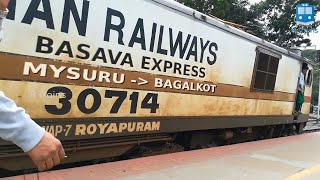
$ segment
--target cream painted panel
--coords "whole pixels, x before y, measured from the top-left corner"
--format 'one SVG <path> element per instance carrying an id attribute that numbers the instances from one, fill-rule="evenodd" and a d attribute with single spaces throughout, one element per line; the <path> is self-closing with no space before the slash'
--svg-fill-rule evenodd
<path id="1" fill-rule="evenodd" d="M 302 105 L 301 112 L 304 114 L 309 114 L 310 112 L 310 103 L 305 103 Z"/>
<path id="2" fill-rule="evenodd" d="M 60 109 L 63 105 L 59 103 L 59 98 L 63 98 L 63 94 L 48 96 L 48 89 L 62 85 L 56 84 L 51 84 L 31 82 L 7 81 L 0 81 L 0 86 L 6 95 L 11 98 L 20 106 L 26 109 L 32 118 L 71 118 L 94 117 L 121 117 L 178 116 L 217 116 L 248 115 L 290 115 L 292 112 L 293 102 L 276 101 L 252 99 L 232 98 L 227 97 L 207 96 L 160 92 L 155 92 L 124 90 L 129 93 L 121 106 L 118 113 L 110 113 L 111 108 L 117 98 L 115 97 L 111 99 L 105 98 L 105 90 L 113 90 L 120 91 L 123 89 L 114 89 L 94 87 L 63 85 L 63 87 L 66 87 L 72 91 L 72 98 L 70 99 L 71 107 L 70 111 L 62 115 L 53 115 L 46 110 L 45 105 L 53 105 Z M 101 104 L 98 104 L 98 108 L 95 112 L 87 114 L 80 111 L 76 102 L 79 100 L 79 94 L 89 88 L 93 89 L 100 93 L 101 100 Z M 147 93 L 153 93 L 158 94 L 158 100 L 159 108 L 155 113 L 151 113 L 149 109 L 142 109 L 141 106 L 143 98 L 145 97 Z M 129 97 L 133 92 L 139 92 L 139 98 L 137 104 L 137 113 L 130 113 L 131 101 Z M 89 95 L 84 102 L 86 107 L 90 109 L 95 102 L 92 95 Z M 79 105 L 83 105 L 81 101 Z"/>
<path id="3" fill-rule="evenodd" d="M 161 74 L 190 79 L 195 79 L 235 85 L 239 86 L 250 87 L 255 60 L 256 48 L 257 45 L 244 39 L 223 31 L 215 27 L 185 15 L 170 8 L 158 4 L 152 1 L 140 0 L 109 0 L 89 1 L 89 11 L 86 36 L 80 36 L 77 29 L 74 21 L 71 16 L 68 33 L 61 32 L 64 6 L 64 0 L 51 0 L 50 2 L 54 25 L 55 29 L 48 29 L 45 21 L 35 18 L 30 25 L 21 22 L 24 17 L 30 4 L 31 0 L 25 0 L 17 3 L 15 21 L 10 20 L 6 21 L 5 38 L 0 45 L 0 51 L 39 57 L 90 64 L 96 66 L 104 66 L 125 69 L 125 70 L 146 72 L 156 74 Z M 166 60 L 173 63 L 179 63 L 183 65 L 205 68 L 206 77 L 195 77 L 174 73 L 173 69 L 168 70 L 167 72 L 142 68 L 142 56 L 147 56 L 152 58 Z M 279 71 L 279 79 L 276 85 L 276 91 L 280 91 L 294 93 L 296 88 L 297 61 L 293 60 L 284 56 L 280 62 Z M 173 56 L 156 53 L 159 39 L 160 25 L 164 25 L 163 36 L 162 49 L 169 50 L 170 46 L 169 28 L 171 28 L 175 39 L 180 30 L 183 34 L 184 42 L 189 33 L 191 38 L 184 57 L 180 58 L 178 53 Z M 107 10 L 109 8 L 121 12 L 125 19 L 125 25 L 123 29 L 124 38 L 123 36 L 124 45 L 118 45 L 118 33 L 112 30 L 110 36 L 110 42 L 104 41 Z M 125 53 L 131 54 L 133 63 L 133 67 L 127 64 L 121 65 L 120 61 L 115 64 L 111 64 L 109 58 L 106 63 L 101 60 L 91 61 L 98 48 L 104 48 L 107 54 L 109 49 L 115 54 L 122 52 L 121 60 Z M 78 45 L 83 44 L 91 45 L 88 49 L 91 57 L 87 60 L 82 60 L 75 58 L 71 58 L 65 54 L 55 55 L 55 53 L 63 41 L 70 42 L 74 56 L 79 54 Z M 139 18 L 143 19 L 143 24 L 145 35 L 145 39 L 147 50 L 142 50 L 141 45 L 136 43 L 132 48 L 128 46 L 130 40 L 136 25 Z M 200 64 L 201 48 L 200 38 L 205 42 L 216 43 L 218 48 L 215 52 L 217 56 L 217 62 L 213 65 L 209 65 L 205 62 L 206 57 L 213 58 L 207 47 L 203 54 L 204 62 Z M 50 38 L 54 41 L 53 47 L 54 51 L 48 54 L 36 52 L 37 36 L 44 36 Z M 186 61 L 186 55 L 191 48 L 191 41 L 197 36 L 197 63 L 193 57 Z M 157 32 L 155 38 L 155 48 L 154 52 L 149 52 L 153 23 L 157 23 Z M 75 0 L 79 12 L 82 12 L 82 0 Z M 120 24 L 120 19 L 116 17 L 112 19 L 112 24 Z M 44 10 L 41 3 L 38 10 Z M 23 33 L 23 36 L 16 35 Z M 214 51 L 215 48 L 210 47 Z"/>
<path id="4" fill-rule="evenodd" d="M 298 80 L 299 75 L 300 71 L 300 62 L 296 60 L 293 60 L 293 59 L 286 56 L 283 56 L 279 63 L 278 73 L 277 75 L 277 79 L 276 83 L 275 88 L 276 91 L 285 92 L 296 93 Z"/>

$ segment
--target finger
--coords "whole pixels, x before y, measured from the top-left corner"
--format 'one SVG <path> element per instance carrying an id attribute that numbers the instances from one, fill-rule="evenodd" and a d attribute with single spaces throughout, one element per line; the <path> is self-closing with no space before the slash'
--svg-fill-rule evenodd
<path id="1" fill-rule="evenodd" d="M 46 170 L 46 166 L 45 161 L 39 161 L 34 163 L 36 164 L 36 165 L 39 171 L 43 171 Z"/>
<path id="2" fill-rule="evenodd" d="M 54 163 L 53 164 L 53 159 L 51 158 L 47 159 L 45 162 L 46 166 L 46 170 L 48 170 L 52 168 Z"/>
<path id="3" fill-rule="evenodd" d="M 59 155 L 61 162 L 65 157 L 65 153 L 64 149 L 62 145 L 61 144 L 58 150 Z"/>
<path id="4" fill-rule="evenodd" d="M 3 9 L 7 8 L 9 1 L 10 0 L 2 0 L 0 3 L 0 7 L 3 11 Z"/>
<path id="5" fill-rule="evenodd" d="M 53 157 L 53 165 L 55 166 L 59 164 L 60 164 L 60 159 L 59 154 L 57 151 Z"/>

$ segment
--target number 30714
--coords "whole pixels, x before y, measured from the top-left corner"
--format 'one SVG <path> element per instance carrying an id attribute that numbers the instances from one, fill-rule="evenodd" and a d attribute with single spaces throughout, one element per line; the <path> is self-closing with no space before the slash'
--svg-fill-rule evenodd
<path id="1" fill-rule="evenodd" d="M 133 114 L 137 113 L 138 103 L 140 98 L 144 98 L 139 106 L 143 109 L 150 109 L 150 113 L 156 113 L 159 108 L 158 99 L 158 94 L 152 93 L 147 93 L 144 97 L 140 97 L 139 92 L 133 92 L 128 96 L 128 91 L 120 91 L 106 90 L 103 98 L 110 100 L 114 99 L 112 107 L 110 109 L 110 114 L 114 114 L 118 113 L 124 101 L 129 100 L 131 103 L 130 109 L 130 113 Z M 89 114 L 95 113 L 100 107 L 103 100 L 100 93 L 94 89 L 90 88 L 84 90 L 78 95 L 77 100 L 77 107 L 82 113 Z M 60 105 L 59 106 L 55 105 L 45 105 L 45 108 L 48 113 L 56 115 L 63 115 L 69 113 L 71 109 L 72 105 L 70 101 L 73 97 L 72 91 L 68 88 L 60 86 L 62 87 L 53 87 L 48 90 L 47 94 L 59 93 L 63 93 L 64 95 L 63 97 L 59 97 L 59 101 Z M 89 107 L 86 106 L 86 100 L 89 96 L 93 97 L 93 104 Z"/>

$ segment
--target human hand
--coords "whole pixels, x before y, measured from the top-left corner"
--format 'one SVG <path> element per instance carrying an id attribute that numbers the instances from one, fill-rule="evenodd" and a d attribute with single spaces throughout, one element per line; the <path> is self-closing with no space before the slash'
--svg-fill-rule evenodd
<path id="1" fill-rule="evenodd" d="M 29 157 L 31 158 L 37 167 L 39 171 L 43 171 L 51 169 L 54 166 L 60 164 L 60 163 L 65 157 L 65 153 L 63 148 L 61 142 L 57 139 L 51 134 L 47 132 L 46 131 L 43 137 L 40 141 L 33 149 L 28 152 Z"/>
<path id="2" fill-rule="evenodd" d="M 8 7 L 9 1 L 10 0 L 0 0 L 0 10 L 4 10 Z"/>

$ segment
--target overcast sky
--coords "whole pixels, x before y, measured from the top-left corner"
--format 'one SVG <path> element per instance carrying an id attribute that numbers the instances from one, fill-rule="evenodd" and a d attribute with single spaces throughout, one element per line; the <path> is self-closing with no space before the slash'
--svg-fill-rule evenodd
<path id="1" fill-rule="evenodd" d="M 317 47 L 315 48 L 320 49 L 320 27 L 318 27 L 318 33 L 310 33 L 310 37 L 307 38 L 311 39 L 312 43 L 312 45 L 316 45 Z M 262 1 L 260 0 L 249 0 L 251 4 L 252 3 L 256 3 Z M 317 16 L 317 21 L 320 21 L 320 13 L 318 13 Z"/>

